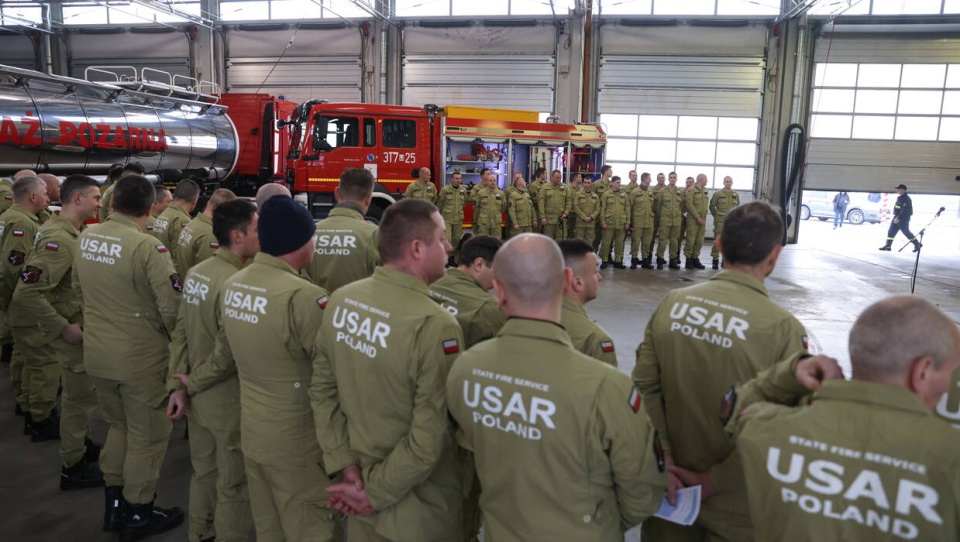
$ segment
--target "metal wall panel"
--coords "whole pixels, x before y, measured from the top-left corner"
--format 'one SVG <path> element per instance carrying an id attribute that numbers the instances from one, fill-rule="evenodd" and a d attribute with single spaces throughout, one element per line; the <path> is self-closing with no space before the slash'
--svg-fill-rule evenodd
<path id="1" fill-rule="evenodd" d="M 0 35 L 0 64 L 26 69 L 36 70 L 35 49 L 30 39 L 26 36 L 15 34 Z"/>
<path id="2" fill-rule="evenodd" d="M 474 55 L 469 56 L 451 55 L 409 55 L 404 56 L 403 69 L 402 101 L 404 105 L 422 106 L 427 103 L 441 105 L 450 104 L 483 107 L 494 107 L 549 112 L 553 109 L 554 59 L 552 55 L 519 54 L 490 56 Z"/>
<path id="3" fill-rule="evenodd" d="M 882 36 L 867 34 L 848 34 L 828 33 L 817 40 L 814 58 L 817 63 L 827 62 L 840 63 L 955 63 L 960 62 L 960 37 L 935 37 L 919 35 L 897 34 Z"/>
<path id="4" fill-rule="evenodd" d="M 671 55 L 750 56 L 761 56 L 766 45 L 767 28 L 765 24 L 748 25 L 729 28 L 716 28 L 692 26 L 647 26 L 625 25 L 605 22 L 600 26 L 601 40 L 601 53 L 612 55 Z"/>
<path id="5" fill-rule="evenodd" d="M 441 51 L 445 54 L 469 55 L 476 54 L 482 55 L 503 54 L 511 56 L 518 53 L 537 55 L 554 55 L 556 30 L 552 23 L 545 23 L 531 26 L 496 26 L 482 25 L 451 27 L 431 27 L 405 26 L 403 30 L 403 46 L 405 54 L 435 54 Z"/>
<path id="6" fill-rule="evenodd" d="M 137 69 L 147 67 L 165 71 L 178 75 L 190 76 L 189 57 L 189 44 L 187 39 L 181 32 L 165 32 L 156 34 L 149 33 L 95 34 L 70 34 L 69 39 L 70 59 L 69 76 L 83 78 L 85 68 L 93 65 L 131 66 Z"/>
<path id="7" fill-rule="evenodd" d="M 284 96 L 288 101 L 301 102 L 311 99 L 323 99 L 333 102 L 361 102 L 361 68 L 359 56 L 338 56 L 334 57 L 286 57 L 282 59 L 257 57 L 235 57 L 230 59 L 227 66 L 227 92 L 260 92 Z"/>

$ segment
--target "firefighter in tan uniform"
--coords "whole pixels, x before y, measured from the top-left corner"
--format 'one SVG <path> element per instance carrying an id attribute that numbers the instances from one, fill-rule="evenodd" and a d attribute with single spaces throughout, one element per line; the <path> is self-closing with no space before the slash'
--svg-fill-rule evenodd
<path id="1" fill-rule="evenodd" d="M 540 190 L 547 183 L 546 179 L 547 175 L 546 169 L 542 167 L 538 167 L 534 173 L 534 180 L 529 184 L 528 188 L 534 207 L 535 212 L 537 213 L 536 220 L 537 225 L 534 229 L 535 233 L 539 230 L 540 218 L 541 218 L 539 210 L 539 196 Z"/>
<path id="2" fill-rule="evenodd" d="M 691 189 L 695 187 L 696 181 L 694 177 L 687 177 L 685 180 L 685 186 L 677 189 L 680 199 L 680 203 L 681 215 L 676 252 L 671 254 L 671 259 L 676 261 L 678 268 L 681 262 L 680 256 L 682 252 L 687 233 L 687 221 L 688 215 L 685 204 L 686 198 L 686 193 Z"/>
<path id="3" fill-rule="evenodd" d="M 151 233 L 166 246 L 170 248 L 172 258 L 176 259 L 176 250 L 181 232 L 192 220 L 190 214 L 194 209 L 199 199 L 200 188 L 193 180 L 182 180 L 177 185 L 172 195 L 172 201 L 166 210 L 158 216 L 154 223 L 154 229 Z"/>
<path id="4" fill-rule="evenodd" d="M 13 203 L 13 197 L 12 186 L 14 179 L 5 177 L 0 180 L 0 214 L 8 209 Z M 34 172 L 33 176 L 35 176 Z"/>
<path id="5" fill-rule="evenodd" d="M 819 373 L 838 378 L 818 385 L 810 377 L 800 380 L 779 366 L 725 396 L 723 418 L 739 413 L 726 429 L 735 436 L 749 494 L 750 511 L 755 523 L 754 539 L 790 542 L 825 540 L 868 542 L 879 540 L 915 540 L 942 542 L 960 540 L 960 457 L 960 433 L 951 430 L 933 411 L 960 362 L 960 333 L 955 323 L 930 303 L 914 296 L 897 296 L 877 302 L 862 313 L 850 333 L 849 345 L 854 380 L 846 381 L 839 377 L 839 368 Z M 817 391 L 803 406 L 792 407 L 809 389 Z"/>
<path id="6" fill-rule="evenodd" d="M 684 206 L 686 210 L 686 238 L 684 252 L 686 261 L 685 265 L 687 269 L 706 269 L 700 261 L 699 255 L 701 251 L 705 235 L 705 226 L 708 207 L 708 194 L 706 189 L 707 179 L 706 174 L 697 174 L 695 185 L 684 192 Z"/>
<path id="7" fill-rule="evenodd" d="M 451 175 L 451 182 L 440 190 L 436 204 L 444 219 L 446 226 L 446 233 L 448 241 L 453 248 L 448 260 L 448 266 L 455 266 L 457 261 L 457 249 L 463 234 L 464 208 L 469 201 L 468 189 L 462 184 L 462 174 L 454 171 Z"/>
<path id="8" fill-rule="evenodd" d="M 48 205 L 45 184 L 38 177 L 25 175 L 19 177 L 13 184 L 14 204 L 0 215 L 0 309 L 16 343 L 18 316 L 9 310 L 12 297 L 27 257 L 31 251 L 38 231 L 41 225 L 37 214 Z M 50 412 L 38 405 L 38 414 L 42 417 L 34 419 L 31 412 L 25 376 L 27 359 L 21 352 L 20 345 L 14 347 L 10 364 L 11 380 L 19 412 L 23 412 L 25 417 L 24 434 L 30 434 L 32 422 L 43 422 L 45 429 L 51 429 L 55 434 L 57 425 L 55 419 L 50 417 Z"/>
<path id="9" fill-rule="evenodd" d="M 600 170 L 601 177 L 593 185 L 593 191 L 602 200 L 603 194 L 610 189 L 610 180 L 613 176 L 612 167 L 608 165 L 603 165 Z M 605 261 L 608 259 L 603 256 L 604 252 L 609 253 L 608 247 L 604 247 L 602 252 L 600 248 L 602 241 L 603 231 L 601 227 L 601 223 L 599 219 L 595 225 L 595 234 L 594 247 L 597 254 Z"/>
<path id="10" fill-rule="evenodd" d="M 338 514 L 326 506 L 328 495 L 324 488 L 329 484 L 314 431 L 308 393 L 317 336 L 328 298 L 327 292 L 300 274 L 314 255 L 314 221 L 308 210 L 288 196 L 279 195 L 266 200 L 259 212 L 258 233 L 261 250 L 245 268 L 228 279 L 223 288 L 223 328 L 236 364 L 240 386 L 240 416 L 242 444 L 251 507 L 258 541 L 302 540 L 335 541 L 342 536 Z"/>
<path id="11" fill-rule="evenodd" d="M 642 173 L 640 184 L 630 193 L 631 215 L 630 222 L 632 230 L 631 235 L 631 269 L 635 269 L 639 266 L 644 269 L 654 269 L 652 262 L 653 237 L 655 228 L 654 202 L 655 196 L 650 187 L 651 177 L 649 173 Z"/>
<path id="12" fill-rule="evenodd" d="M 937 414 L 943 419 L 952 424 L 954 428 L 960 429 L 960 370 L 954 372 L 952 382 L 947 393 L 944 394 L 937 406 Z"/>
<path id="13" fill-rule="evenodd" d="M 220 246 L 213 231 L 212 217 L 216 207 L 225 202 L 236 200 L 236 195 L 230 190 L 221 188 L 214 191 L 207 203 L 205 209 L 194 218 L 182 229 L 178 238 L 174 261 L 179 274 L 185 277 L 188 270 L 196 264 L 209 258 Z"/>
<path id="14" fill-rule="evenodd" d="M 593 245 L 596 232 L 596 225 L 601 211 L 600 197 L 592 191 L 592 181 L 588 178 L 582 181 L 582 190 L 575 195 L 573 202 L 573 211 L 576 215 L 576 238 L 584 239 L 588 243 Z"/>
<path id="15" fill-rule="evenodd" d="M 32 412 L 41 409 L 50 414 L 53 410 L 58 388 L 62 378 L 63 391 L 59 426 L 36 424 L 32 428 L 35 441 L 59 436 L 62 462 L 60 488 L 65 490 L 103 486 L 103 476 L 96 464 L 99 459 L 99 447 L 89 440 L 91 417 L 98 406 L 96 392 L 86 372 L 83 357 L 82 305 L 73 288 L 72 268 L 78 247 L 78 237 L 85 221 L 96 218 L 101 196 L 97 182 L 88 177 L 73 175 L 63 182 L 61 211 L 39 229 L 32 255 L 27 258 L 11 303 L 11 312 L 16 314 L 18 344 L 28 359 L 24 373 Z"/>
<path id="16" fill-rule="evenodd" d="M 403 200 L 385 211 L 379 247 L 384 264 L 370 278 L 346 286 L 331 297 L 319 335 L 310 394 L 325 467 L 330 475 L 344 470 L 345 482 L 328 487 L 333 496 L 331 503 L 351 515 L 347 529 L 349 541 L 452 541 L 462 539 L 461 508 L 463 470 L 458 460 L 446 407 L 444 381 L 463 344 L 462 332 L 455 318 L 430 298 L 428 285 L 442 277 L 449 247 L 442 218 L 434 206 L 421 201 Z"/>
<path id="17" fill-rule="evenodd" d="M 154 506 L 157 481 L 172 426 L 165 414 L 167 395 L 165 384 L 169 355 L 169 337 L 174 329 L 182 283 L 174 268 L 167 247 L 143 231 L 155 193 L 153 185 L 143 177 L 132 175 L 119 180 L 114 191 L 113 211 L 105 223 L 84 230 L 79 237 L 79 253 L 74 257 L 75 286 L 82 290 L 84 313 L 84 360 L 87 371 L 96 388 L 103 417 L 110 426 L 100 461 L 106 485 L 105 531 L 121 530 L 121 540 L 131 540 L 172 529 L 184 520 L 180 508 L 165 509 Z"/>
<path id="18" fill-rule="evenodd" d="M 13 205 L 14 201 L 12 186 L 16 179 L 23 176 L 37 176 L 33 170 L 20 170 L 11 177 L 0 179 L 0 214 L 6 211 Z M 0 359 L 4 363 L 10 363 L 13 349 L 12 338 L 9 328 L 6 321 L 6 313 L 0 307 L 0 343 L 2 343 L 2 347 L 0 347 Z M 25 415 L 18 402 L 15 411 L 16 415 Z"/>
<path id="19" fill-rule="evenodd" d="M 623 531 L 656 513 L 663 497 L 666 479 L 655 451 L 655 435 L 641 409 L 640 396 L 625 375 L 574 350 L 560 323 L 565 268 L 557 244 L 542 235 L 524 234 L 508 241 L 496 256 L 494 290 L 508 320 L 497 336 L 468 350 L 456 361 L 447 380 L 446 389 L 450 412 L 460 425 L 467 445 L 472 448 L 482 489 L 481 502 L 487 539 L 502 542 L 544 540 L 623 541 Z"/>
<path id="20" fill-rule="evenodd" d="M 434 184 L 431 180 L 431 172 L 429 168 L 423 167 L 419 169 L 419 175 L 417 181 L 409 184 L 404 193 L 404 198 L 410 199 L 411 198 L 422 199 L 432 203 L 437 202 L 437 190 Z"/>
<path id="21" fill-rule="evenodd" d="M 602 265 L 604 269 L 608 264 L 618 269 L 625 269 L 623 262 L 623 256 L 626 232 L 629 228 L 631 215 L 629 197 L 621 188 L 621 181 L 619 177 L 613 177 L 610 185 L 610 189 L 601 195 L 601 204 L 600 223 L 603 234 L 602 246 L 603 254 L 609 254 Z"/>
<path id="22" fill-rule="evenodd" d="M 566 275 L 562 308 L 561 324 L 566 330 L 575 349 L 579 352 L 617 368 L 617 357 L 613 338 L 589 317 L 585 309 L 585 304 L 596 299 L 602 277 L 599 271 L 599 257 L 594 253 L 591 245 L 582 239 L 563 240 L 558 243 L 564 258 L 565 266 L 571 272 Z"/>
<path id="23" fill-rule="evenodd" d="M 521 233 L 531 233 L 537 226 L 537 211 L 535 210 L 533 201 L 526 187 L 526 183 L 524 179 L 520 178 L 515 181 L 514 186 L 515 189 L 507 196 L 507 213 L 509 218 L 510 230 L 511 236 Z"/>
<path id="24" fill-rule="evenodd" d="M 106 181 L 106 186 L 102 188 L 102 204 L 101 208 L 98 212 L 98 222 L 103 223 L 112 211 L 112 200 L 116 182 L 125 172 L 125 165 L 118 163 L 112 165 L 108 171 Z M 129 173 L 143 175 L 143 170 L 138 173 L 134 172 Z"/>
<path id="25" fill-rule="evenodd" d="M 364 168 L 348 168 L 341 175 L 336 194 L 339 203 L 329 214 L 327 218 L 317 223 L 314 258 L 305 271 L 314 283 L 331 293 L 347 284 L 371 276 L 380 260 L 377 247 L 378 227 L 365 221 L 364 217 L 371 203 L 374 183 L 373 175 Z"/>
<path id="26" fill-rule="evenodd" d="M 638 180 L 639 178 L 636 170 L 630 170 L 628 173 L 628 177 L 630 180 L 628 184 L 624 186 L 622 186 L 622 190 L 626 192 L 628 195 L 633 193 L 633 191 L 639 188 Z"/>
<path id="27" fill-rule="evenodd" d="M 683 220 L 682 212 L 683 200 L 676 187 L 677 173 L 671 172 L 669 176 L 669 184 L 657 193 L 654 202 L 654 210 L 658 226 L 659 236 L 657 250 L 657 269 L 662 269 L 666 261 L 664 257 L 665 250 L 670 258 L 669 269 L 680 269 L 679 260 L 675 259 L 674 254 L 679 251 L 680 226 Z"/>
<path id="28" fill-rule="evenodd" d="M 656 206 L 656 199 L 659 192 L 666 187 L 666 176 L 663 172 L 657 174 L 657 184 L 651 186 L 650 190 L 653 195 L 655 204 Z M 655 208 L 654 220 L 653 243 L 658 245 L 659 233 L 659 217 L 656 213 L 656 209 Z"/>
<path id="29" fill-rule="evenodd" d="M 570 207 L 568 213 L 568 217 L 565 223 L 565 239 L 573 239 L 577 238 L 577 231 L 579 227 L 579 222 L 574 207 L 577 195 L 583 191 L 583 176 L 579 173 L 575 173 L 571 175 L 570 192 Z"/>
<path id="30" fill-rule="evenodd" d="M 496 185 L 496 179 L 493 174 L 488 168 L 483 168 L 481 175 L 484 185 L 475 195 L 474 204 L 474 221 L 473 234 L 478 235 L 489 235 L 498 239 L 502 238 L 502 215 L 506 210 L 506 198 L 503 192 Z"/>
<path id="31" fill-rule="evenodd" d="M 190 421 L 189 447 L 193 473 L 191 478 L 188 520 L 188 540 L 197 542 L 212 539 L 228 542 L 246 542 L 253 524 L 240 436 L 240 389 L 235 363 L 223 330 L 223 287 L 259 250 L 256 208 L 247 201 L 235 200 L 220 203 L 212 214 L 212 225 L 219 247 L 212 256 L 192 267 L 186 277 L 176 327 L 171 341 L 170 376 L 167 386 L 172 393 L 166 414 L 174 420 L 186 414 Z"/>
<path id="32" fill-rule="evenodd" d="M 41 224 L 45 223 L 55 214 L 49 205 L 53 203 L 60 203 L 60 179 L 54 175 L 47 173 L 42 173 L 37 176 L 45 183 L 48 202 L 48 206 L 43 209 L 37 214 Z"/>
<path id="33" fill-rule="evenodd" d="M 509 203 L 511 195 L 517 190 L 516 185 L 517 181 L 522 178 L 522 174 L 518 172 L 513 174 L 513 178 L 504 191 L 504 197 L 507 203 L 507 210 L 505 214 L 504 229 L 504 238 L 509 238 L 512 234 L 513 224 L 509 212 Z"/>
<path id="34" fill-rule="evenodd" d="M 172 193 L 165 187 L 161 185 L 155 185 L 155 201 L 151 207 L 150 216 L 145 226 L 145 231 L 152 235 L 155 230 L 154 226 L 157 218 L 167 209 L 172 201 Z"/>
<path id="35" fill-rule="evenodd" d="M 652 315 L 637 353 L 637 363 L 633 373 L 634 382 L 644 397 L 643 403 L 662 441 L 669 462 L 690 470 L 703 471 L 726 458 L 734 449 L 716 414 L 717 399 L 732 385 L 748 380 L 777 362 L 806 347 L 806 333 L 799 321 L 769 299 L 763 281 L 773 271 L 782 247 L 780 241 L 783 225 L 778 213 L 768 204 L 757 201 L 733 210 L 725 222 L 722 245 L 729 269 L 713 276 L 710 281 L 670 292 Z M 643 536 L 655 540 L 695 540 L 707 532 L 727 540 L 749 540 L 751 527 L 744 500 L 742 480 L 737 476 L 729 476 L 715 496 L 704 501 L 697 523 L 688 528 L 653 520 L 643 524 Z"/>
<path id="36" fill-rule="evenodd" d="M 709 206 L 709 210 L 714 219 L 714 243 L 711 251 L 712 263 L 712 269 L 719 269 L 719 257 L 720 253 L 718 244 L 716 241 L 721 235 L 724 220 L 729 211 L 740 204 L 739 194 L 732 190 L 733 180 L 729 175 L 723 178 L 723 184 L 724 188 L 714 193 L 710 200 Z"/>
<path id="37" fill-rule="evenodd" d="M 539 190 L 538 209 L 543 234 L 555 240 L 562 239 L 562 228 L 572 207 L 571 193 L 569 187 L 561 183 L 562 175 L 560 170 L 551 171 L 550 183 L 545 185 Z"/>

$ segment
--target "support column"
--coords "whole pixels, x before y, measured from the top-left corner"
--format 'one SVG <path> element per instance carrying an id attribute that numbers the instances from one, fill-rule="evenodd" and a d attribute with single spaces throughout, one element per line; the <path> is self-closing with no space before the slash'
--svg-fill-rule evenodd
<path id="1" fill-rule="evenodd" d="M 555 54 L 556 70 L 553 114 L 559 116 L 562 122 L 569 123 L 581 121 L 581 92 L 583 88 L 583 46 L 584 18 L 588 15 L 577 9 L 566 19 L 562 23 L 558 23 Z"/>
<path id="2" fill-rule="evenodd" d="M 390 104 L 397 105 L 401 104 L 402 66 L 402 29 L 396 25 L 387 25 L 385 34 L 386 36 L 386 48 L 385 52 L 384 65 L 386 76 L 386 99 L 385 103 Z"/>

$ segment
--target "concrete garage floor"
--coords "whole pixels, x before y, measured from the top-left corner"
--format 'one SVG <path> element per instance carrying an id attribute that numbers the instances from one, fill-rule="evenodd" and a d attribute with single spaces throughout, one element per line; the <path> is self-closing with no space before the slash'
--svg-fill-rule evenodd
<path id="1" fill-rule="evenodd" d="M 877 252 L 886 235 L 886 225 L 845 226 L 835 232 L 830 223 L 813 220 L 802 223 L 799 243 L 785 248 L 778 267 L 766 284 L 773 300 L 796 315 L 808 329 L 812 348 L 833 355 L 849 368 L 846 336 L 859 311 L 884 296 L 910 292 L 910 277 L 914 260 L 909 248 L 900 253 Z M 116 537 L 99 532 L 104 502 L 101 489 L 64 493 L 58 490 L 59 455 L 57 442 L 33 443 L 21 434 L 22 418 L 14 417 L 12 394 L 8 383 L 8 367 L 0 368 L 0 498 L 0 531 L 2 540 L 47 542 L 108 541 Z M 599 297 L 587 309 L 615 338 L 621 370 L 629 374 L 635 364 L 634 355 L 649 316 L 668 290 L 708 280 L 714 271 L 671 271 L 617 270 L 605 269 Z M 916 293 L 936 304 L 960 323 L 960 246 L 960 221 L 955 219 L 931 229 L 923 253 Z M 175 423 L 158 490 L 160 505 L 186 507 L 190 466 L 183 422 Z M 186 525 L 151 541 L 185 541 Z M 95 438 L 102 442 L 107 427 L 99 420 L 94 425 Z M 640 538 L 636 529 L 627 534 L 627 541 L 635 542 Z M 704 248 L 702 259 L 709 264 L 709 247 Z M 928 221 L 914 219 L 915 231 Z"/>

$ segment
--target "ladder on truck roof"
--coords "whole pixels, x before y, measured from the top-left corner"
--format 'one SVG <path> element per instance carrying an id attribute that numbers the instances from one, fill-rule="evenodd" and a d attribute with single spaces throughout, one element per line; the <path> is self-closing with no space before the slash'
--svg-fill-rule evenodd
<path id="1" fill-rule="evenodd" d="M 219 84 L 148 67 L 142 68 L 138 71 L 134 66 L 88 66 L 84 72 L 84 79 L 91 82 L 104 83 L 138 92 L 215 104 L 220 101 L 221 89 Z"/>

